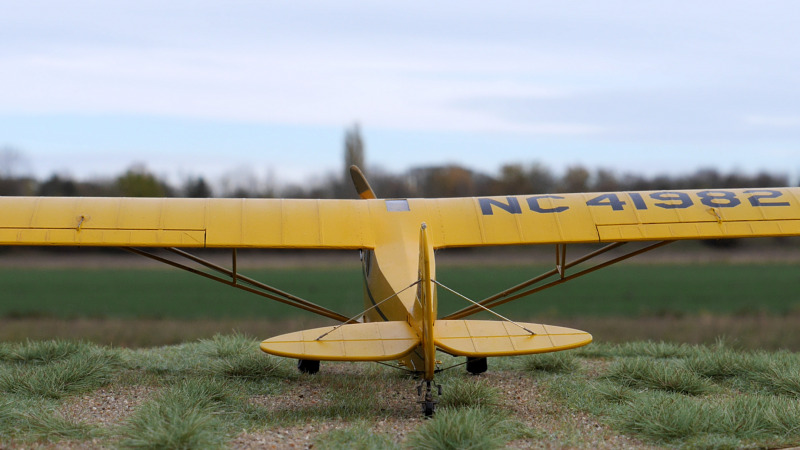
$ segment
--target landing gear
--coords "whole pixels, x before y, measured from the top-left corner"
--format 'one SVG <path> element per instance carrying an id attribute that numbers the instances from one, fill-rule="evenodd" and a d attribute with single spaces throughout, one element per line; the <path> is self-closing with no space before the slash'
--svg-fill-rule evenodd
<path id="1" fill-rule="evenodd" d="M 301 373 L 310 374 L 315 374 L 319 372 L 320 366 L 320 360 L 304 360 L 300 359 L 302 360 L 298 360 L 297 368 Z"/>
<path id="2" fill-rule="evenodd" d="M 467 357 L 466 370 L 471 374 L 475 375 L 483 373 L 487 371 L 488 367 L 487 358 L 484 357 L 478 358 Z"/>
<path id="3" fill-rule="evenodd" d="M 434 383 L 431 381 L 422 381 L 417 387 L 418 395 L 421 399 L 417 402 L 422 405 L 423 413 L 426 418 L 431 418 L 434 414 L 436 405 L 439 401 L 433 399 L 432 384 L 437 388 L 438 395 L 442 396 L 442 386 Z M 425 385 L 425 391 L 423 396 L 423 385 Z"/>

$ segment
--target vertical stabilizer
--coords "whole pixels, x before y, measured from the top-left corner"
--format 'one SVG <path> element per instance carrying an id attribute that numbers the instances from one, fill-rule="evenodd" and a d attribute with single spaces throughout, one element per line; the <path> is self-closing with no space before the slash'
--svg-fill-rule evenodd
<path id="1" fill-rule="evenodd" d="M 424 358 L 424 380 L 432 380 L 435 372 L 435 353 L 434 328 L 437 312 L 437 300 L 435 284 L 435 268 L 433 247 L 429 241 L 429 236 L 427 225 L 423 223 L 420 230 L 419 281 L 418 293 L 419 305 L 415 305 L 414 316 L 422 318 L 419 322 L 422 338 L 422 347 Z"/>

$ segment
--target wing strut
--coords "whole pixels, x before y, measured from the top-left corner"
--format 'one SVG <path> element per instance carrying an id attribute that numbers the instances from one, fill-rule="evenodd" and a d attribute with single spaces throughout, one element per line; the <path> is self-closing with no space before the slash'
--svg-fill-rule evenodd
<path id="1" fill-rule="evenodd" d="M 160 262 L 221 283 L 239 289 L 276 301 L 345 323 L 354 323 L 355 321 L 343 315 L 316 304 L 257 281 L 236 272 L 236 254 L 234 249 L 233 264 L 234 270 L 232 271 L 176 248 L 166 248 L 171 252 L 208 268 L 216 272 L 226 275 L 230 280 L 189 266 L 183 263 L 165 258 L 136 248 L 121 247 L 125 250 Z"/>
<path id="2" fill-rule="evenodd" d="M 609 266 L 632 257 L 674 242 L 675 241 L 661 241 L 623 255 L 568 276 L 565 274 L 566 269 L 573 267 L 621 246 L 624 242 L 613 243 L 568 263 L 565 263 L 566 248 L 557 246 L 557 267 L 541 275 L 480 301 L 475 305 L 471 305 L 442 318 L 442 320 L 448 320 L 459 319 L 484 310 L 480 307 L 492 308 L 511 301 L 530 295 Z M 555 275 L 559 275 L 558 279 L 542 285 L 526 290 L 525 289 Z"/>

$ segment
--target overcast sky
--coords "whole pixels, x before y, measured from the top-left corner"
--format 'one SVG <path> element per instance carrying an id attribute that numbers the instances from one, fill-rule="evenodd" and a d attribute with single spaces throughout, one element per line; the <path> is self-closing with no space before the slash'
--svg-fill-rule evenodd
<path id="1" fill-rule="evenodd" d="M 493 174 L 502 163 L 540 161 L 557 172 L 572 164 L 645 174 L 690 172 L 704 166 L 750 173 L 763 170 L 786 174 L 796 183 L 800 175 L 800 2 L 787 1 L 511 1 L 405 2 L 343 1 L 327 2 L 159 0 L 113 1 L 0 0 L 0 147 L 20 149 L 35 174 L 42 177 L 56 171 L 82 177 L 117 174 L 135 162 L 173 179 L 201 174 L 212 179 L 241 168 L 260 175 L 271 173 L 281 181 L 304 181 L 341 168 L 344 128 L 360 122 L 367 147 L 367 165 L 396 171 L 422 165 L 454 162 Z"/>

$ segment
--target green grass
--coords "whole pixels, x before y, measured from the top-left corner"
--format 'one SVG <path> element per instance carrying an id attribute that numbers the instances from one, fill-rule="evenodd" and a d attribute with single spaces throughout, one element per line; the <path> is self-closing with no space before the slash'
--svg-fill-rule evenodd
<path id="1" fill-rule="evenodd" d="M 800 417 L 800 408 L 795 399 L 771 396 L 747 394 L 730 397 L 703 399 L 681 396 L 645 394 L 634 400 L 625 414 L 620 414 L 613 419 L 620 430 L 648 437 L 656 442 L 675 444 L 684 442 L 693 446 L 711 437 L 733 443 L 738 447 L 757 442 L 767 446 L 780 445 L 792 445 L 797 443 L 797 421 Z"/>
<path id="2" fill-rule="evenodd" d="M 499 312 L 523 319 L 543 315 L 560 317 L 591 316 L 677 315 L 702 313 L 721 314 L 747 314 L 758 312 L 784 314 L 800 310 L 800 281 L 798 264 L 714 264 L 681 265 L 627 265 L 608 268 L 538 294 L 529 301 L 522 300 L 501 306 Z M 59 269 L 3 269 L 0 273 L 3 301 L 0 305 L 0 316 L 11 317 L 113 317 L 198 318 L 202 317 L 265 318 L 278 319 L 308 314 L 174 269 Z M 356 314 L 362 309 L 363 289 L 359 265 L 347 265 L 343 267 L 324 267 L 265 269 L 244 271 L 250 276 L 345 314 Z M 477 300 L 526 280 L 550 268 L 543 266 L 442 266 L 437 269 L 439 281 Z M 444 314 L 468 305 L 462 300 L 440 289 L 440 313 Z"/>
<path id="3" fill-rule="evenodd" d="M 490 408 L 498 405 L 500 392 L 497 388 L 491 385 L 489 381 L 480 378 L 474 379 L 466 379 L 455 377 L 446 380 L 447 388 L 439 399 L 439 406 L 446 408 L 481 407 L 485 407 Z"/>
<path id="4" fill-rule="evenodd" d="M 797 354 L 786 352 L 737 351 L 720 342 L 714 346 L 673 346 L 673 357 L 665 358 L 660 355 L 641 356 L 632 354 L 631 348 L 657 348 L 653 343 L 635 343 L 628 345 L 602 346 L 591 358 L 611 359 L 598 376 L 581 379 L 574 377 L 554 377 L 549 380 L 552 395 L 575 408 L 602 417 L 605 422 L 621 432 L 641 437 L 654 443 L 699 448 L 729 448 L 789 446 L 800 444 L 800 407 L 797 375 L 800 361 Z"/>
<path id="5" fill-rule="evenodd" d="M 66 359 L 72 356 L 85 351 L 90 348 L 88 344 L 84 344 L 79 342 L 56 340 L 49 340 L 45 341 L 28 341 L 23 344 L 8 345 L 0 347 L 0 361 L 36 364 L 46 364 Z"/>
<path id="6" fill-rule="evenodd" d="M 245 422 L 241 414 L 236 413 L 241 401 L 235 398 L 236 387 L 211 379 L 193 378 L 168 388 L 157 398 L 143 405 L 119 430 L 123 446 L 138 448 L 165 448 L 182 449 L 205 448 L 221 448 Z"/>
<path id="7" fill-rule="evenodd" d="M 537 372 L 564 373 L 569 373 L 578 371 L 580 367 L 579 363 L 573 353 L 565 352 L 557 352 L 555 353 L 549 353 L 537 354 L 526 357 L 525 364 L 525 368 L 530 371 Z"/>
<path id="8" fill-rule="evenodd" d="M 56 404 L 50 401 L 28 396 L 6 395 L 0 401 L 0 435 L 6 438 L 14 438 L 21 441 L 55 442 L 63 440 L 85 440 L 102 435 L 98 428 L 66 418 L 56 412 Z M 0 438 L 0 447 L 4 439 Z"/>
<path id="9" fill-rule="evenodd" d="M 318 448 L 324 450 L 359 450 L 382 449 L 390 450 L 403 448 L 391 439 L 391 437 L 383 433 L 376 433 L 370 429 L 369 423 L 363 421 L 345 428 L 335 429 L 320 435 L 314 439 L 314 448 Z"/>
<path id="10" fill-rule="evenodd" d="M 66 442 L 76 445 L 89 440 L 104 447 L 189 448 L 225 448 L 234 440 L 266 431 L 301 429 L 318 448 L 501 448 L 506 445 L 549 447 L 561 445 L 588 448 L 614 435 L 628 435 L 630 444 L 681 446 L 691 448 L 781 447 L 800 444 L 800 354 L 789 352 L 742 351 L 723 341 L 711 346 L 642 342 L 614 345 L 597 343 L 581 351 L 517 358 L 493 359 L 488 374 L 475 377 L 461 370 L 445 372 L 437 379 L 445 388 L 433 420 L 421 420 L 413 379 L 382 366 L 327 362 L 317 376 L 299 375 L 290 361 L 260 354 L 256 340 L 241 334 L 222 335 L 176 346 L 133 350 L 59 341 L 0 344 L 0 446 L 14 448 Z M 82 422 L 69 415 L 67 406 L 110 386 L 122 391 L 127 387 L 145 387 L 151 393 L 118 423 L 101 425 Z M 520 403 L 519 392 L 494 384 L 498 376 L 525 382 L 538 398 L 535 404 Z M 402 435 L 392 432 L 392 422 L 411 425 Z M 535 416 L 517 414 L 530 408 L 537 412 Z M 459 359 L 443 356 L 447 366 Z"/>
<path id="11" fill-rule="evenodd" d="M 642 357 L 624 359 L 614 364 L 609 370 L 609 378 L 624 386 L 636 389 L 645 389 L 679 393 L 689 395 L 700 395 L 709 394 L 715 391 L 715 386 L 709 379 L 693 371 L 686 368 L 683 361 L 669 361 L 659 360 L 655 361 L 650 358 Z"/>
<path id="12" fill-rule="evenodd" d="M 530 430 L 520 423 L 509 419 L 506 414 L 500 413 L 495 408 L 467 407 L 465 408 L 441 409 L 432 420 L 426 422 L 408 437 L 408 445 L 415 449 L 445 450 L 468 449 L 474 449 L 478 450 L 502 448 L 506 443 L 514 439 L 531 435 Z"/>
<path id="13" fill-rule="evenodd" d="M 110 382 L 113 378 L 119 363 L 119 359 L 116 355 L 100 351 L 86 351 L 65 359 L 45 364 L 18 364 L 0 367 L 0 392 L 57 399 L 68 395 L 90 391 Z"/>

